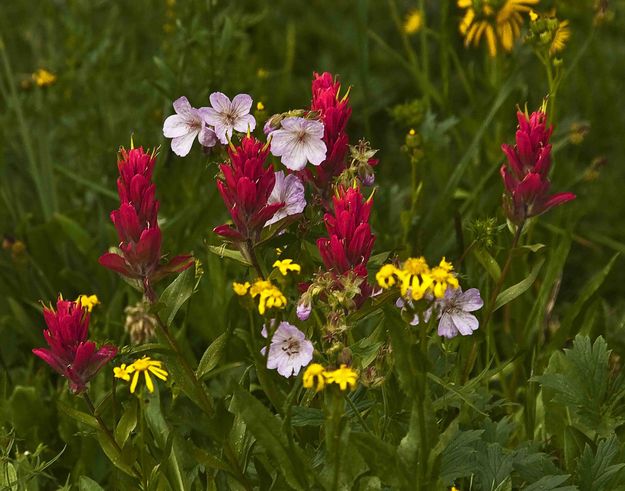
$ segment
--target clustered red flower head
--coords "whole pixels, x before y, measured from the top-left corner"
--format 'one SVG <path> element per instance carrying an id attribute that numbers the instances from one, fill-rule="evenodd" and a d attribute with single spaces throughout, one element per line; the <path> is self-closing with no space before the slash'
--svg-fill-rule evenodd
<path id="1" fill-rule="evenodd" d="M 250 241 L 256 243 L 265 224 L 284 206 L 283 202 L 268 203 L 276 181 L 275 173 L 272 166 L 264 167 L 269 151 L 269 146 L 250 136 L 245 136 L 238 147 L 231 146 L 228 150 L 229 161 L 219 166 L 223 177 L 217 179 L 218 189 L 232 217 L 233 225 L 224 224 L 215 228 L 213 232 L 236 242 Z"/>
<path id="2" fill-rule="evenodd" d="M 361 277 L 367 277 L 366 266 L 371 254 L 375 238 L 371 232 L 369 219 L 373 202 L 372 198 L 365 200 L 359 188 L 355 187 L 346 188 L 339 186 L 337 190 L 337 195 L 333 198 L 334 208 L 334 213 L 326 213 L 324 219 L 329 238 L 321 238 L 317 240 L 317 245 L 326 268 L 342 275 L 351 270 Z"/>
<path id="3" fill-rule="evenodd" d="M 60 296 L 57 301 L 56 310 L 52 307 L 44 307 L 43 314 L 48 328 L 43 333 L 49 348 L 40 348 L 32 350 L 34 354 L 43 360 L 62 376 L 68 379 L 71 391 L 76 394 L 84 391 L 88 382 L 94 377 L 101 368 L 117 354 L 117 348 L 112 345 L 104 345 L 98 350 L 95 343 L 87 340 L 90 315 L 87 309 L 82 307 L 78 302 L 64 300 Z"/>
<path id="4" fill-rule="evenodd" d="M 110 216 L 119 236 L 119 252 L 104 253 L 99 259 L 100 264 L 128 278 L 141 281 L 145 292 L 150 300 L 154 299 L 153 283 L 169 274 L 182 271 L 193 264 L 193 257 L 189 255 L 177 256 L 165 264 L 160 264 L 162 236 L 157 220 L 159 204 L 155 197 L 155 185 L 152 181 L 152 175 L 155 163 L 155 153 L 148 154 L 140 147 L 128 151 L 122 148 L 118 162 L 119 176 L 117 183 L 120 207 L 112 212 Z"/>
<path id="5" fill-rule="evenodd" d="M 553 129 L 552 125 L 547 129 L 545 112 L 541 111 L 533 112 L 530 116 L 518 110 L 517 117 L 519 123 L 514 146 L 503 144 L 502 149 L 507 158 L 507 165 L 503 164 L 500 170 L 505 187 L 504 202 L 504 209 L 509 219 L 517 225 L 534 216 L 538 216 L 553 207 L 575 199 L 575 195 L 568 192 L 549 195 L 550 182 L 548 176 L 551 165 L 551 151 L 552 147 L 549 142 Z"/>
<path id="6" fill-rule="evenodd" d="M 320 75 L 315 72 L 312 84 L 312 94 L 311 111 L 319 113 L 320 119 L 324 126 L 324 133 L 323 140 L 327 148 L 326 158 L 317 168 L 306 170 L 306 179 L 311 182 L 320 190 L 329 190 L 329 186 L 333 178 L 341 174 L 346 166 L 346 157 L 349 147 L 349 137 L 345 130 L 352 111 L 349 102 L 348 91 L 344 96 L 340 95 L 341 84 L 335 80 L 332 74 L 327 71 Z"/>

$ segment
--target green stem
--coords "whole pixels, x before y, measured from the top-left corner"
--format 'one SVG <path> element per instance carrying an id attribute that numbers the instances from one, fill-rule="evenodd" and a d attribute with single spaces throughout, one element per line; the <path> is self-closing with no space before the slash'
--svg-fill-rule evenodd
<path id="1" fill-rule="evenodd" d="M 159 313 L 154 313 L 160 333 L 165 339 L 170 348 L 176 356 L 182 368 L 186 373 L 188 377 L 192 382 L 196 389 L 200 404 L 199 405 L 207 414 L 212 415 L 213 411 L 213 405 L 207 395 L 203 385 L 190 365 L 188 361 L 183 354 L 178 344 L 158 314 Z"/>
<path id="2" fill-rule="evenodd" d="M 144 490 L 148 490 L 148 479 L 146 474 L 145 469 L 147 469 L 146 456 L 145 450 L 147 446 L 146 444 L 145 431 L 144 403 L 143 399 L 139 394 L 138 400 L 139 410 L 140 432 L 140 437 L 141 443 L 140 448 L 141 464 L 141 468 L 143 471 L 141 475 L 142 483 L 143 481 Z"/>

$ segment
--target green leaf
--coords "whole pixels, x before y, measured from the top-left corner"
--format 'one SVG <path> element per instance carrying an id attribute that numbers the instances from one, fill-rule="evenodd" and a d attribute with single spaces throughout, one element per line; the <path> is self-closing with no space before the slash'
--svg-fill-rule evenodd
<path id="1" fill-rule="evenodd" d="M 325 420 L 323 411 L 321 409 L 299 406 L 293 406 L 291 410 L 292 411 L 291 424 L 296 427 L 309 426 L 321 426 Z"/>
<path id="2" fill-rule="evenodd" d="M 303 457 L 303 453 L 293 442 L 290 446 L 287 442 L 281 429 L 282 421 L 270 411 L 257 399 L 241 387 L 236 387 L 230 407 L 230 411 L 240 416 L 245 422 L 249 430 L 254 436 L 259 444 L 272 458 L 274 465 L 280 469 L 285 479 L 292 488 L 303 490 L 310 489 L 310 482 L 311 470 L 308 465 L 308 461 Z"/>
<path id="3" fill-rule="evenodd" d="M 590 446 L 586 445 L 580 458 L 576 472 L 577 481 L 580 491 L 606 491 L 613 489 L 612 484 L 612 480 L 615 475 L 625 467 L 625 463 L 612 464 L 622 448 L 615 434 L 601 441 L 600 441 L 595 452 L 593 452 Z M 619 480 L 621 484 L 624 481 Z"/>
<path id="4" fill-rule="evenodd" d="M 168 328 L 172 323 L 176 314 L 182 306 L 193 294 L 196 283 L 195 272 L 195 268 L 188 268 L 177 276 L 173 282 L 166 288 L 159 299 L 160 308 L 159 314 Z"/>
<path id="5" fill-rule="evenodd" d="M 515 299 L 529 289 L 536 279 L 541 268 L 546 259 L 543 257 L 535 264 L 530 273 L 525 279 L 501 292 L 497 297 L 493 311 L 495 311 Z"/>
<path id="6" fill-rule="evenodd" d="M 569 479 L 570 475 L 548 475 L 550 476 L 545 476 L 533 483 L 524 488 L 525 491 L 573 491 L 577 489 L 575 486 L 569 486 L 561 487 L 560 484 L 562 484 Z"/>
<path id="7" fill-rule="evenodd" d="M 440 471 L 440 476 L 444 483 L 449 483 L 460 477 L 469 476 L 476 472 L 474 463 L 475 461 L 474 457 L 476 453 L 475 442 L 479 440 L 485 430 L 471 430 L 467 431 L 457 431 L 447 446 L 442 452 Z"/>
<path id="8" fill-rule="evenodd" d="M 78 410 L 70 406 L 59 400 L 57 402 L 57 406 L 58 410 L 76 420 L 77 421 L 87 425 L 97 430 L 100 430 L 100 427 L 96 418 L 89 414 Z"/>
<path id="9" fill-rule="evenodd" d="M 130 476 L 134 477 L 138 476 L 132 467 L 132 464 L 126 460 L 125 456 L 119 452 L 119 451 L 111 441 L 108 435 L 101 430 L 97 430 L 96 436 L 101 448 L 112 463 L 119 469 Z"/>
<path id="10" fill-rule="evenodd" d="M 10 462 L 1 461 L 0 464 L 0 484 L 2 487 L 1 489 L 5 491 L 18 491 L 18 478 L 16 470 L 13 464 Z"/>
<path id="11" fill-rule="evenodd" d="M 227 343 L 229 337 L 226 331 L 219 336 L 208 346 L 199 363 L 196 371 L 197 377 L 200 380 L 217 366 L 221 360 L 222 354 Z"/>
<path id="12" fill-rule="evenodd" d="M 79 483 L 79 491 L 105 491 L 98 483 L 86 476 L 80 476 Z"/>
<path id="13" fill-rule="evenodd" d="M 240 251 L 226 248 L 226 243 L 221 246 L 208 245 L 208 251 L 222 258 L 226 257 L 242 264 L 246 266 L 251 267 L 252 265 L 250 261 L 246 259 Z"/>
<path id="14" fill-rule="evenodd" d="M 115 430 L 115 439 L 122 449 L 130 434 L 136 426 L 137 422 L 137 404 L 135 400 L 130 400 L 126 407 L 126 408 L 119 421 Z"/>
<path id="15" fill-rule="evenodd" d="M 501 270 L 499 265 L 493 257 L 486 249 L 480 248 L 475 248 L 471 251 L 473 255 L 478 261 L 495 282 L 499 281 L 501 274 Z"/>
<path id="16" fill-rule="evenodd" d="M 353 432 L 350 437 L 350 442 L 353 444 L 374 474 L 381 479 L 387 485 L 395 489 L 399 489 L 407 484 L 403 471 L 399 466 L 399 460 L 396 447 L 371 434 Z"/>

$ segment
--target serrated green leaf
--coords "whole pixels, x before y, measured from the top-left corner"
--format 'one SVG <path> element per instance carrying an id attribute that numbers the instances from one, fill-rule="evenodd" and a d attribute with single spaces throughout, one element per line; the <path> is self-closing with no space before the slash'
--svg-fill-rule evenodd
<path id="1" fill-rule="evenodd" d="M 621 450 L 621 445 L 615 434 L 599 442 L 597 446 L 596 452 L 593 452 L 590 445 L 586 445 L 580 458 L 576 473 L 576 478 L 580 491 L 607 491 L 612 489 L 612 478 L 625 467 L 625 463 L 612 464 L 612 463 Z M 620 484 L 624 483 L 621 479 Z"/>
<path id="2" fill-rule="evenodd" d="M 525 279 L 501 292 L 497 297 L 493 311 L 495 311 L 515 299 L 529 289 L 536 279 L 541 268 L 546 259 L 543 257 L 535 264 L 530 273 Z"/>
<path id="3" fill-rule="evenodd" d="M 532 483 L 523 489 L 526 491 L 572 491 L 576 489 L 574 486 L 570 486 L 560 487 L 560 484 L 562 484 L 569 479 L 570 475 L 551 475 L 549 476 L 545 476 L 533 483 Z"/>

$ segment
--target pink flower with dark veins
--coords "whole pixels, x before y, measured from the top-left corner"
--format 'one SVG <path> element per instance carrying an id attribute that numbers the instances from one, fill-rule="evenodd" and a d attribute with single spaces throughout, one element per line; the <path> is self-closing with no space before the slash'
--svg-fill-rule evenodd
<path id="1" fill-rule="evenodd" d="M 301 369 L 309 364 L 313 357 L 313 346 L 311 341 L 307 339 L 304 333 L 295 326 L 286 322 L 281 322 L 272 336 L 267 359 L 267 368 L 272 369 L 277 369 L 278 373 L 285 377 L 297 376 Z M 266 328 L 263 328 L 262 336 L 267 337 Z M 262 355 L 266 355 L 266 347 L 261 350 Z"/>
<path id="2" fill-rule="evenodd" d="M 200 109 L 193 108 L 190 104 L 187 98 L 183 96 L 173 102 L 173 106 L 176 114 L 170 116 L 165 120 L 163 128 L 163 135 L 167 138 L 172 138 L 171 145 L 172 151 L 177 155 L 183 157 L 189 153 L 196 136 L 200 144 L 206 147 L 211 147 L 215 145 L 217 140 L 214 130 L 206 124 L 200 114 Z"/>
<path id="3" fill-rule="evenodd" d="M 250 114 L 253 100 L 249 94 L 238 94 L 231 100 L 224 94 L 220 92 L 214 92 L 209 96 L 210 102 L 212 107 L 200 108 L 199 111 L 204 121 L 209 125 L 213 126 L 216 136 L 222 144 L 227 144 L 234 131 L 245 133 L 249 130 L 250 132 L 255 129 L 256 123 L 254 116 Z"/>

